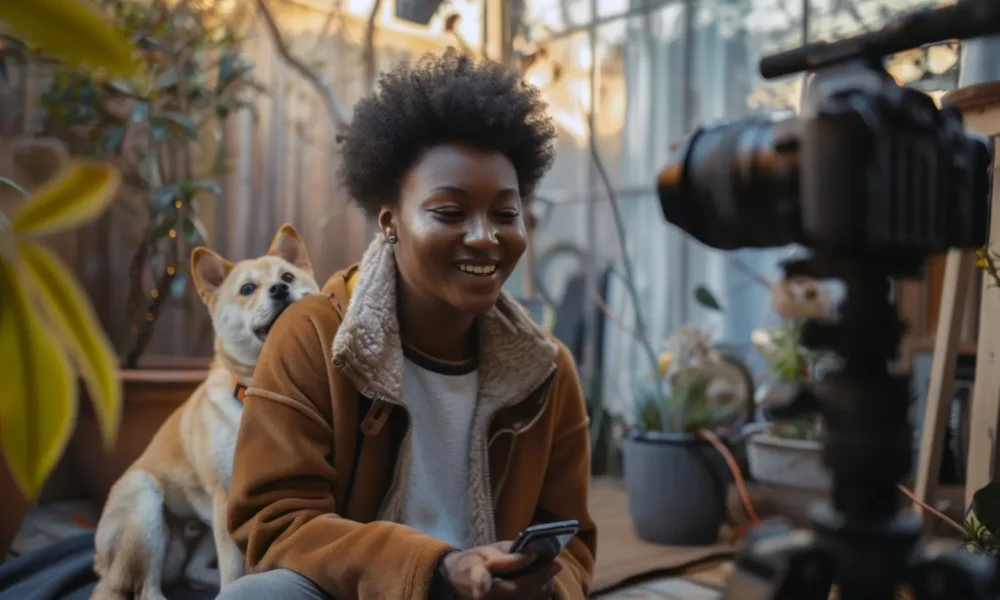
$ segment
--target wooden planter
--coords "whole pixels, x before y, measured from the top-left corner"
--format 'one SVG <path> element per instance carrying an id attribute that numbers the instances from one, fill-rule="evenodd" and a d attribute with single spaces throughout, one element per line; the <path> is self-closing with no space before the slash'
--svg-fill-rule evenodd
<path id="1" fill-rule="evenodd" d="M 208 365 L 206 360 L 182 361 L 161 359 L 147 361 L 143 369 L 123 370 L 124 400 L 122 417 L 116 446 L 109 452 L 105 451 L 100 436 L 96 417 L 88 400 L 82 403 L 77 429 L 68 449 L 68 459 L 72 461 L 84 495 L 99 508 L 103 506 L 111 487 L 127 468 L 138 458 L 162 424 L 207 377 Z"/>
<path id="2" fill-rule="evenodd" d="M 7 552 L 29 507 L 29 505 L 20 492 L 9 470 L 2 450 L 0 450 L 0 505 L 3 509 L 0 509 L 0 563 L 7 556 Z"/>

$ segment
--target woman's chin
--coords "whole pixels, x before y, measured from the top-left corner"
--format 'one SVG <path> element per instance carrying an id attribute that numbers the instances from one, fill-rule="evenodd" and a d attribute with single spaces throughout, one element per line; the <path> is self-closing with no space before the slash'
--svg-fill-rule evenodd
<path id="1" fill-rule="evenodd" d="M 458 312 L 472 316 L 480 316 L 485 314 L 491 310 L 495 305 L 499 297 L 499 292 L 486 294 L 463 294 L 459 297 L 454 298 L 452 305 Z"/>

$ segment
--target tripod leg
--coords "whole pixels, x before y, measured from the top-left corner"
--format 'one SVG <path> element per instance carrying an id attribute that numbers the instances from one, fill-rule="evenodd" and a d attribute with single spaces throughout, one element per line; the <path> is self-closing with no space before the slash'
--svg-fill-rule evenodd
<path id="1" fill-rule="evenodd" d="M 813 536 L 810 532 L 794 531 L 786 525 L 769 525 L 759 527 L 748 536 L 747 545 L 734 562 L 734 569 L 723 600 L 828 600 L 835 569 L 832 558 L 813 544 Z"/>

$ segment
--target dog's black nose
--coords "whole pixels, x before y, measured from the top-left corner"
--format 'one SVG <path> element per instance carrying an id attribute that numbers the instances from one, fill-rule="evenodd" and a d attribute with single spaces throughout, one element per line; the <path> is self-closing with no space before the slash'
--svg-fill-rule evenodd
<path id="1" fill-rule="evenodd" d="M 269 296 L 276 300 L 286 300 L 289 295 L 289 286 L 285 283 L 279 283 L 272 285 L 269 289 Z"/>

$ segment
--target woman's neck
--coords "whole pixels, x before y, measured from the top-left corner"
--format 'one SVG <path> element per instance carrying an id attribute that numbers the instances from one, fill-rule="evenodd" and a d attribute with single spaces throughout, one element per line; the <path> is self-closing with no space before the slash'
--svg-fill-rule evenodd
<path id="1" fill-rule="evenodd" d="M 403 341 L 420 352 L 436 359 L 448 361 L 462 361 L 470 358 L 475 351 L 475 338 L 473 331 L 475 317 L 456 311 L 439 300 L 424 297 L 408 292 L 401 281 L 398 287 L 397 315 L 399 320 L 401 337 Z"/>

